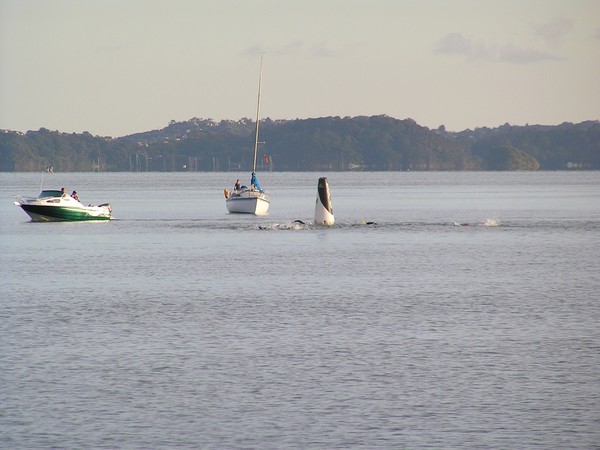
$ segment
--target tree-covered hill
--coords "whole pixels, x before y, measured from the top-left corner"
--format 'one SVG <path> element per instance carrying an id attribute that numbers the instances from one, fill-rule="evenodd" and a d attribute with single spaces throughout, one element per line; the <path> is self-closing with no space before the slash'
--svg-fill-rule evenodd
<path id="1" fill-rule="evenodd" d="M 473 134 L 471 150 L 474 155 L 480 155 L 493 149 L 504 146 L 509 146 L 518 149 L 539 161 L 541 169 L 550 170 L 556 170 L 568 168 L 593 169 L 600 169 L 600 121 L 587 121 L 578 124 L 566 123 L 556 126 L 545 126 L 537 125 L 520 127 L 507 125 L 494 129 L 485 128 L 477 130 Z M 463 132 L 463 136 L 467 133 Z"/>
<path id="2" fill-rule="evenodd" d="M 409 119 L 399 120 L 387 116 L 331 117 L 296 120 L 263 120 L 260 127 L 259 170 L 293 171 L 340 170 L 517 170 L 600 169 L 600 121 L 590 121 L 577 124 L 566 123 L 558 126 L 511 126 L 507 124 L 497 128 L 482 128 L 455 133 L 448 132 L 442 127 L 436 130 L 426 128 Z M 165 128 L 117 138 L 93 136 L 89 133 L 70 134 L 42 129 L 25 133 L 3 130 L 0 134 L 0 171 L 40 171 L 51 165 L 57 171 L 205 171 L 251 170 L 255 122 L 246 118 L 236 121 L 218 121 L 195 118 L 184 122 L 170 122 Z"/>

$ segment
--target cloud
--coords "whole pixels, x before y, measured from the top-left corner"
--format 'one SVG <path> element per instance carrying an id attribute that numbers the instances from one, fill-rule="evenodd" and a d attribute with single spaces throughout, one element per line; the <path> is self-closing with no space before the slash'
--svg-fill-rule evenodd
<path id="1" fill-rule="evenodd" d="M 260 56 L 261 54 L 265 53 L 264 49 L 260 46 L 258 45 L 254 45 L 256 46 L 249 47 L 241 51 L 240 54 L 241 56 L 255 58 L 256 56 Z"/>
<path id="2" fill-rule="evenodd" d="M 450 33 L 440 39 L 436 44 L 434 48 L 434 53 L 444 55 L 456 55 L 465 57 L 468 61 L 477 62 L 501 62 L 515 64 L 525 64 L 551 60 L 557 60 L 560 59 L 546 52 L 527 48 L 520 48 L 510 44 L 500 46 L 498 45 L 491 45 L 466 37 L 459 33 Z"/>
<path id="3" fill-rule="evenodd" d="M 284 44 L 282 46 L 266 48 L 259 45 L 255 45 L 247 48 L 243 50 L 240 54 L 247 57 L 256 57 L 256 56 L 264 53 L 271 54 L 278 56 L 298 56 L 306 53 L 306 46 L 303 42 L 299 41 L 295 41 Z"/>
<path id="4" fill-rule="evenodd" d="M 320 43 L 312 47 L 311 54 L 312 56 L 322 58 L 334 58 L 341 55 L 339 52 L 333 49 L 325 43 Z"/>
<path id="5" fill-rule="evenodd" d="M 598 27 L 594 35 L 593 36 L 594 39 L 599 40 L 600 40 L 600 27 Z"/>
<path id="6" fill-rule="evenodd" d="M 351 56 L 356 53 L 357 47 L 355 44 L 347 44 L 340 46 L 331 45 L 325 42 L 321 42 L 321 43 L 313 45 L 310 50 L 309 56 L 316 58 L 336 59 Z"/>
<path id="7" fill-rule="evenodd" d="M 532 49 L 524 49 L 518 48 L 512 45 L 507 45 L 498 49 L 497 57 L 499 61 L 517 64 L 525 64 L 553 60 L 558 60 L 561 59 L 557 57 L 545 52 Z"/>
<path id="8" fill-rule="evenodd" d="M 548 44 L 554 46 L 558 45 L 566 35 L 574 29 L 574 25 L 573 21 L 565 17 L 557 17 L 545 23 L 537 25 L 532 25 L 533 28 L 536 35 L 540 37 Z"/>
<path id="9" fill-rule="evenodd" d="M 434 52 L 438 54 L 451 54 L 464 56 L 471 60 L 484 60 L 489 58 L 490 52 L 483 44 L 474 42 L 472 39 L 466 37 L 459 33 L 450 33 L 443 37 L 436 45 Z"/>
<path id="10" fill-rule="evenodd" d="M 296 56 L 300 55 L 305 52 L 306 47 L 304 43 L 300 41 L 292 41 L 280 47 L 274 48 L 269 51 L 279 56 Z"/>
<path id="11" fill-rule="evenodd" d="M 301 41 L 292 41 L 279 46 L 265 49 L 259 45 L 250 47 L 242 51 L 241 54 L 245 56 L 255 56 L 264 53 L 272 54 L 277 56 L 286 57 L 298 57 L 302 56 L 316 58 L 337 58 L 345 55 L 350 51 L 348 47 L 341 50 L 337 50 L 328 44 L 326 43 L 308 44 Z"/>

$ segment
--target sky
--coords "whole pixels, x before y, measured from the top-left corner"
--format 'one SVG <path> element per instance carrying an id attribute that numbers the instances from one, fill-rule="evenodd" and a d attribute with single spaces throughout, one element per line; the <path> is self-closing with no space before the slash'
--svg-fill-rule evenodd
<path id="1" fill-rule="evenodd" d="M 600 119 L 600 0 L 122 0 L 0 0 L 0 128 L 24 132 L 40 128 L 113 137 L 163 128 L 172 120 L 183 121 L 196 117 L 217 120 L 255 119 L 260 55 L 264 55 L 261 116 L 276 119 L 386 115 L 399 119 L 409 118 L 430 129 L 444 125 L 449 131 L 510 125 L 556 124 Z"/>

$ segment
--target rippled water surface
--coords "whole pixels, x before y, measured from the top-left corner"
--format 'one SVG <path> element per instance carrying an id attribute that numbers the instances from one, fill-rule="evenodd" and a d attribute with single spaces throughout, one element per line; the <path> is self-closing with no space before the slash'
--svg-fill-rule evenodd
<path id="1" fill-rule="evenodd" d="M 544 172 L 524 173 L 262 173 L 261 184 L 271 192 L 271 211 L 267 217 L 227 215 L 222 191 L 240 175 L 232 173 L 45 174 L 0 174 L 0 447 L 5 448 L 475 448 L 594 448 L 600 438 L 600 172 Z M 84 203 L 111 202 L 116 220 L 105 223 L 32 223 L 12 202 L 13 195 L 37 195 L 41 181 L 46 188 L 76 189 Z M 318 176 L 328 176 L 337 225 L 326 228 L 312 226 Z"/>

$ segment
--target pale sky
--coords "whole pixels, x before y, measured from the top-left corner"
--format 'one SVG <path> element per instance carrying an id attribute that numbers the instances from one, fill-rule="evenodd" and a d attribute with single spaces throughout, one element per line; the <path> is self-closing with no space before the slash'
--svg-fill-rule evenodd
<path id="1" fill-rule="evenodd" d="M 443 124 L 451 131 L 487 126 L 538 124 L 550 125 L 600 119 L 600 0 L 102 0 L 0 0 L 0 128 L 21 131 L 45 129 L 116 137 L 165 127 L 170 120 L 183 121 L 194 117 L 237 120 L 255 115 L 260 54 L 264 52 L 262 115 L 275 120 L 332 116 L 387 115 L 400 119 L 411 118 L 424 127 L 435 128 Z"/>

